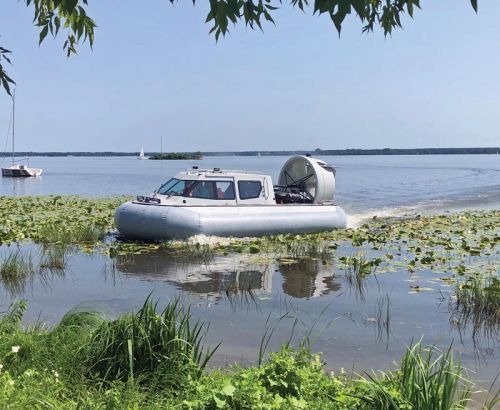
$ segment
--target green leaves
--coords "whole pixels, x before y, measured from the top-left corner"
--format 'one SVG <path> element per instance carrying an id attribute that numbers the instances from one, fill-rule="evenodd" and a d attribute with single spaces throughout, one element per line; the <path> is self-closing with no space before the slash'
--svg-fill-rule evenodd
<path id="1" fill-rule="evenodd" d="M 353 12 L 364 24 L 362 31 L 366 32 L 373 31 L 375 26 L 381 26 L 385 35 L 391 34 L 394 28 L 402 27 L 401 21 L 403 14 L 407 13 L 412 18 L 415 8 L 420 8 L 420 0 L 314 0 L 313 7 L 313 14 L 319 14 L 328 13 L 339 35 L 346 17 Z M 210 0 L 210 10 L 205 21 L 214 23 L 209 33 L 214 33 L 217 41 L 222 33 L 224 37 L 229 31 L 228 26 L 230 22 L 236 25 L 239 21 L 243 20 L 247 26 L 253 29 L 257 27 L 262 30 L 262 18 L 274 24 L 274 17 L 270 14 L 283 5 L 281 0 Z M 307 0 L 290 0 L 291 6 L 305 12 L 311 2 Z M 475 10 L 477 6 L 477 1 L 472 1 Z M 174 0 L 169 0 L 173 4 Z"/>
<path id="2" fill-rule="evenodd" d="M 26 0 L 27 7 L 33 4 L 35 9 L 34 22 L 36 26 L 40 27 L 39 40 L 40 45 L 49 33 L 55 37 L 60 31 L 61 27 L 67 31 L 67 38 L 63 45 L 68 57 L 72 54 L 76 54 L 76 47 L 81 40 L 88 41 L 91 47 L 93 47 L 95 22 L 91 18 L 87 16 L 84 6 L 88 5 L 87 0 Z"/>
<path id="3" fill-rule="evenodd" d="M 15 83 L 9 76 L 3 67 L 2 62 L 3 61 L 8 62 L 6 63 L 11 64 L 11 59 L 7 56 L 12 52 L 0 46 L 0 89 L 2 86 L 7 93 L 7 94 L 12 95 L 11 92 L 11 88 L 10 90 L 11 85 L 15 85 Z"/>
<path id="4" fill-rule="evenodd" d="M 96 24 L 86 13 L 85 8 L 88 4 L 88 0 L 24 0 L 26 5 L 34 7 L 34 24 L 40 28 L 39 39 L 39 45 L 43 42 L 49 33 L 55 38 L 62 28 L 66 32 L 67 38 L 62 45 L 68 57 L 77 53 L 77 47 L 80 42 L 88 42 L 92 49 L 94 41 L 94 31 Z M 391 34 L 393 29 L 402 27 L 402 17 L 406 13 L 413 18 L 415 8 L 420 8 L 420 0 L 314 0 L 313 7 L 313 14 L 328 14 L 335 28 L 340 35 L 346 17 L 350 14 L 355 14 L 364 24 L 361 32 L 371 32 L 377 26 L 381 27 L 385 35 Z M 235 25 L 244 20 L 245 25 L 253 29 L 257 27 L 263 31 L 262 20 L 276 24 L 272 13 L 280 8 L 283 4 L 282 0 L 209 0 L 210 8 L 205 21 L 213 23 L 210 34 L 214 33 L 216 40 L 229 33 L 229 23 Z M 11 62 L 5 55 L 11 52 L 0 47 L 0 86 L 10 95 L 10 87 L 16 83 L 7 74 L 2 65 L 2 61 Z M 290 0 L 291 6 L 305 12 L 312 2 L 308 0 Z M 471 0 L 472 7 L 477 13 L 478 7 L 478 0 Z M 168 0 L 173 4 L 175 0 Z M 196 0 L 191 1 L 196 5 Z"/>
<path id="5" fill-rule="evenodd" d="M 49 33 L 54 37 L 60 32 L 61 28 L 67 33 L 67 38 L 63 45 L 63 49 L 65 50 L 68 57 L 77 52 L 76 47 L 82 40 L 89 43 L 92 48 L 94 40 L 94 29 L 96 26 L 95 22 L 86 14 L 85 8 L 88 4 L 88 0 L 25 0 L 26 7 L 34 6 L 34 15 L 33 22 L 35 26 L 39 27 L 39 45 L 43 42 Z M 0 46 L 0 88 L 3 88 L 7 94 L 11 95 L 11 86 L 16 83 L 9 77 L 2 64 L 2 59 L 10 64 L 9 58 L 5 55 L 11 52 Z"/>

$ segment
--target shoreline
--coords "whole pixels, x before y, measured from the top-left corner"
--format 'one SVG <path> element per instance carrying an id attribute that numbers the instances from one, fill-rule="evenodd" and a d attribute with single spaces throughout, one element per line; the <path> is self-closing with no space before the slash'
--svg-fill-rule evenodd
<path id="1" fill-rule="evenodd" d="M 190 160 L 201 160 L 200 156 L 240 156 L 244 157 L 253 156 L 257 157 L 264 156 L 280 156 L 303 155 L 309 154 L 315 156 L 363 156 L 372 155 L 376 156 L 383 155 L 391 156 L 410 155 L 498 155 L 500 152 L 500 147 L 476 147 L 456 148 L 450 147 L 448 148 L 397 148 L 363 149 L 338 149 L 288 150 L 274 150 L 224 151 L 208 151 L 202 152 L 180 151 L 173 154 L 191 156 Z M 22 157 L 133 157 L 137 158 L 141 152 L 122 152 L 116 151 L 94 152 L 90 151 L 86 152 L 54 152 L 20 151 L 14 153 L 15 156 Z M 145 156 L 168 156 L 159 152 L 152 151 L 150 152 L 144 152 Z M 0 153 L 0 158 L 10 158 L 13 154 Z M 171 160 L 177 160 L 182 158 L 173 157 Z M 170 160 L 170 158 L 161 158 L 165 160 Z"/>

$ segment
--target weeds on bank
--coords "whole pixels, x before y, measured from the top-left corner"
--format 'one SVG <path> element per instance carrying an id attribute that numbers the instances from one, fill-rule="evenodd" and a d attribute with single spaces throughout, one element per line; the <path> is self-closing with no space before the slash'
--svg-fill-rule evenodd
<path id="1" fill-rule="evenodd" d="M 382 372 L 362 377 L 360 381 L 368 391 L 368 395 L 359 398 L 374 408 L 397 410 L 407 408 L 425 410 L 466 409 L 470 401 L 472 383 L 464 375 L 460 362 L 455 362 L 454 356 L 450 346 L 444 353 L 433 346 L 427 348 L 418 343 L 409 347 L 403 357 L 399 370 L 395 372 Z M 394 394 L 393 388 L 397 389 L 398 394 Z"/>
<path id="2" fill-rule="evenodd" d="M 26 306 L 25 301 L 14 305 L 0 320 L 0 407 L 18 409 L 30 407 L 75 408 L 122 408 L 175 407 L 191 409 L 232 409 L 236 408 L 309 409 L 431 409 L 448 410 L 465 408 L 470 399 L 471 385 L 450 349 L 441 352 L 434 347 L 426 348 L 419 343 L 407 349 L 398 370 L 352 378 L 344 374 L 325 374 L 321 356 L 303 348 L 293 349 L 288 345 L 270 355 L 258 366 L 243 368 L 239 366 L 207 372 L 202 370 L 213 351 L 202 350 L 203 338 L 200 321 L 192 325 L 188 308 L 180 306 L 178 299 L 161 311 L 149 298 L 138 312 L 124 315 L 113 321 L 105 320 L 92 311 L 70 311 L 55 328 L 49 329 L 38 326 L 23 328 L 21 322 Z"/>
<path id="3" fill-rule="evenodd" d="M 204 350 L 203 343 L 203 335 L 204 325 L 198 321 L 193 323 L 189 308 L 181 305 L 179 299 L 168 304 L 162 311 L 158 313 L 158 306 L 148 297 L 143 306 L 137 313 L 123 315 L 114 321 L 103 321 L 95 331 L 90 339 L 87 350 L 85 364 L 90 374 L 95 374 L 99 379 L 107 382 L 137 380 L 141 382 L 157 382 L 167 386 L 176 386 L 194 372 L 200 372 L 216 350 Z M 185 373 L 185 377 L 180 376 Z"/>

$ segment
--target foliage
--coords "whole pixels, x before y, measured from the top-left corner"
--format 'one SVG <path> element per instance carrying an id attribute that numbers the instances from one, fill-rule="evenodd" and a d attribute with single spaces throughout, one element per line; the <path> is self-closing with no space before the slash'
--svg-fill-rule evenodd
<path id="1" fill-rule="evenodd" d="M 39 43 L 41 44 L 49 33 L 55 37 L 63 28 L 67 33 L 67 38 L 63 45 L 68 57 L 72 54 L 76 54 L 76 47 L 80 40 L 88 41 L 92 48 L 94 40 L 94 29 L 96 26 L 94 22 L 86 13 L 85 8 L 88 4 L 88 0 L 23 0 L 27 6 L 34 5 L 34 24 L 39 27 Z M 10 61 L 5 55 L 11 52 L 0 46 L 0 79 L 1 85 L 9 95 L 11 95 L 10 86 L 16 83 L 7 75 L 2 66 L 2 59 L 10 63 Z"/>
<path id="2" fill-rule="evenodd" d="M 459 409 L 466 409 L 470 400 L 471 388 L 472 384 L 463 376 L 460 362 L 455 363 L 451 347 L 443 353 L 433 346 L 424 348 L 419 342 L 407 349 L 403 357 L 399 371 L 393 372 L 380 372 L 381 377 L 368 375 L 359 381 L 368 388 L 368 395 L 362 399 L 368 403 L 374 408 L 379 408 L 395 410 L 406 409 L 432 410 Z"/>
<path id="3" fill-rule="evenodd" d="M 91 338 L 87 350 L 86 366 L 91 374 L 95 374 L 104 381 L 127 380 L 131 381 L 139 379 L 141 382 L 154 380 L 164 386 L 176 386 L 182 382 L 183 374 L 189 375 L 199 370 L 203 369 L 215 350 L 204 352 L 202 341 L 203 324 L 199 321 L 193 324 L 189 309 L 181 306 L 178 299 L 169 304 L 158 314 L 157 305 L 148 297 L 140 310 L 134 314 L 124 315 L 113 321 L 105 321 L 96 329 Z"/>
<path id="4" fill-rule="evenodd" d="M 380 26 L 385 35 L 391 34 L 394 29 L 402 27 L 401 17 L 406 13 L 412 18 L 416 8 L 420 8 L 420 0 L 314 0 L 312 6 L 314 14 L 327 14 L 340 34 L 345 18 L 352 13 L 360 19 L 363 25 L 363 32 L 373 31 L 375 26 Z M 49 33 L 55 37 L 62 27 L 67 33 L 67 38 L 63 46 L 68 56 L 76 52 L 76 47 L 81 40 L 88 41 L 92 48 L 94 40 L 94 29 L 97 25 L 86 13 L 85 8 L 88 4 L 88 0 L 24 0 L 27 6 L 34 5 L 34 23 L 40 28 L 39 39 L 40 44 Z M 213 23 L 210 33 L 214 33 L 216 39 L 229 32 L 228 27 L 230 23 L 236 24 L 242 21 L 249 27 L 262 29 L 263 19 L 274 24 L 273 14 L 282 4 L 282 0 L 210 0 L 209 4 L 210 10 L 205 21 Z M 2 60 L 11 63 L 7 55 L 10 51 L 0 46 L 0 85 L 10 96 L 10 87 L 14 82 L 3 69 Z M 303 11 L 311 6 L 311 0 L 291 0 L 290 5 Z M 471 0 L 472 7 L 477 12 L 477 0 Z M 168 0 L 173 4 L 177 0 Z"/>
<path id="5" fill-rule="evenodd" d="M 455 363 L 451 349 L 440 355 L 435 348 L 425 349 L 418 343 L 408 349 L 398 370 L 384 373 L 380 376 L 347 377 L 345 372 L 326 374 L 321 356 L 303 348 L 295 349 L 285 346 L 277 352 L 271 353 L 262 365 L 245 368 L 238 366 L 201 372 L 198 366 L 182 367 L 182 373 L 172 374 L 169 383 L 165 383 L 165 366 L 152 364 L 152 356 L 163 358 L 161 351 L 173 353 L 172 349 L 156 338 L 163 334 L 162 314 L 153 314 L 154 306 L 148 298 L 140 314 L 122 316 L 115 321 L 104 321 L 97 313 L 82 311 L 70 311 L 55 328 L 49 329 L 38 326 L 22 328 L 21 319 L 27 305 L 23 302 L 13 306 L 0 320 L 0 407 L 13 409 L 32 408 L 106 408 L 110 409 L 131 408 L 237 409 L 250 408 L 277 409 L 424 409 L 428 408 L 446 410 L 463 408 L 468 402 L 469 383 L 463 375 L 460 365 Z M 120 364 L 124 368 L 118 372 L 95 373 L 89 363 L 101 365 L 94 355 L 97 339 L 107 342 L 98 345 L 111 355 L 105 355 L 103 366 Z M 140 326 L 142 336 L 126 329 L 130 326 L 136 329 Z M 124 377 L 132 367 L 135 379 Z M 129 353 L 132 344 L 137 343 L 138 352 Z M 178 345 L 181 362 L 185 347 Z M 133 366 L 127 365 L 129 354 L 133 357 Z M 109 347 L 109 341 L 116 349 Z M 109 335 L 103 338 L 103 332 Z M 108 337 L 113 332 L 112 340 Z"/>
<path id="6" fill-rule="evenodd" d="M 150 160 L 186 160 L 197 159 L 199 158 L 198 154 L 182 153 L 178 153 L 172 152 L 174 153 L 156 154 L 149 157 Z"/>

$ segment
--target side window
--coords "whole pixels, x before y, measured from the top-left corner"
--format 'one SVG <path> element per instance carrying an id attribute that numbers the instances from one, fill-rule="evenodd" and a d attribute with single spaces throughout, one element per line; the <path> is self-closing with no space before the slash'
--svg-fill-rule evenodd
<path id="1" fill-rule="evenodd" d="M 234 200 L 235 198 L 234 182 L 224 181 L 218 181 L 214 183 L 216 184 L 216 199 Z"/>
<path id="2" fill-rule="evenodd" d="M 215 199 L 214 194 L 214 182 L 210 181 L 197 181 L 194 185 L 188 192 L 183 195 L 195 198 Z"/>
<path id="3" fill-rule="evenodd" d="M 239 195 L 240 199 L 249 199 L 256 198 L 260 197 L 262 190 L 262 185 L 260 181 L 238 181 Z"/>

